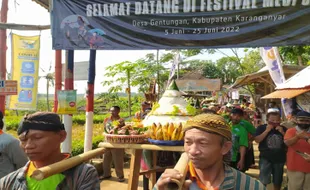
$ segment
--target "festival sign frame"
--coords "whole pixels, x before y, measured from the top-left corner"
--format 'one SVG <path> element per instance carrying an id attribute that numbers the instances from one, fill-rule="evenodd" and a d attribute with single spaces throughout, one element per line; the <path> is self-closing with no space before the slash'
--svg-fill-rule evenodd
<path id="1" fill-rule="evenodd" d="M 76 50 L 101 49 L 106 50 L 175 49 L 206 48 L 254 47 L 300 45 L 310 44 L 310 27 L 307 23 L 310 19 L 310 0 L 195 0 L 81 0 L 53 0 L 51 12 L 52 26 L 53 49 Z"/>

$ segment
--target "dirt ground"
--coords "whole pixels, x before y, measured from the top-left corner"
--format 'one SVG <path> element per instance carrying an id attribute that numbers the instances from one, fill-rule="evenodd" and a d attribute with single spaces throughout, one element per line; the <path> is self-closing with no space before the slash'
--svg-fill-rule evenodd
<path id="1" fill-rule="evenodd" d="M 125 175 L 126 181 L 124 182 L 119 182 L 118 183 L 117 178 L 115 175 L 114 169 L 112 169 L 112 178 L 108 180 L 101 181 L 100 187 L 101 187 L 100 189 L 104 190 L 108 189 L 110 190 L 114 188 L 118 190 L 126 190 L 127 188 L 129 172 L 129 165 L 125 165 Z M 259 172 L 258 168 L 256 169 L 251 169 L 246 172 L 248 174 L 253 177 L 258 178 Z M 259 154 L 257 145 L 254 145 L 255 162 L 258 167 L 258 165 L 259 157 L 258 159 Z M 142 182 L 143 178 L 141 175 L 139 181 L 139 186 L 138 190 L 143 190 L 143 187 Z M 286 184 L 287 179 L 286 178 L 286 174 L 285 172 L 284 174 L 284 180 L 283 184 Z M 267 187 L 268 190 L 273 190 L 272 184 Z M 285 171 L 286 173 L 286 168 L 285 167 Z"/>

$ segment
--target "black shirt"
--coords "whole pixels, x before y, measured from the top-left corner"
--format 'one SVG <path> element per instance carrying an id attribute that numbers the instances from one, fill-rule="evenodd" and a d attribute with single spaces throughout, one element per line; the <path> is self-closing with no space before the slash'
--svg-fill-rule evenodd
<path id="1" fill-rule="evenodd" d="M 260 157 L 264 158 L 270 161 L 270 162 L 279 163 L 284 163 L 286 160 L 286 146 L 284 143 L 284 138 L 282 134 L 277 130 L 276 129 L 272 129 L 267 135 L 259 144 Z M 266 130 L 267 126 L 267 124 L 263 124 L 265 125 L 258 126 L 256 130 L 255 136 L 259 136 L 260 135 Z M 286 130 L 283 126 L 283 131 L 285 132 Z"/>

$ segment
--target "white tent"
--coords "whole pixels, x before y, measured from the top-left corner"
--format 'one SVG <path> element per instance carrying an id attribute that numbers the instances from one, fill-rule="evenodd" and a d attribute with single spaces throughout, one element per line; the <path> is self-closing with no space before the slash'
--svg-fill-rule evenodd
<path id="1" fill-rule="evenodd" d="M 269 94 L 261 98 L 265 99 L 282 98 L 287 98 L 289 99 L 305 93 L 309 91 L 310 91 L 310 66 L 307 67 L 290 78 L 276 88 L 276 91 Z"/>
<path id="2" fill-rule="evenodd" d="M 277 90 L 284 89 L 288 89 L 305 88 L 310 87 L 310 66 L 307 67 L 290 78 L 276 88 Z"/>

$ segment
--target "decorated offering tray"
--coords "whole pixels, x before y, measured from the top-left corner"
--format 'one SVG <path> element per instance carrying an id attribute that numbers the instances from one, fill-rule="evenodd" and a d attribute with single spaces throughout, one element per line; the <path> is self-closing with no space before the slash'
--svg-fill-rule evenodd
<path id="1" fill-rule="evenodd" d="M 121 121 L 115 121 L 109 126 L 110 130 L 105 129 L 104 137 L 105 135 L 105 141 L 111 143 L 121 143 L 130 144 L 134 143 L 136 144 L 138 143 L 142 143 L 146 141 L 147 135 L 144 134 L 147 129 L 148 128 L 144 128 L 142 124 L 138 122 L 131 122 L 125 123 Z"/>
<path id="2" fill-rule="evenodd" d="M 184 145 L 184 141 L 183 140 L 179 141 L 168 141 L 156 140 L 149 138 L 148 137 L 148 142 L 150 142 L 152 144 L 166 146 L 182 146 Z"/>

